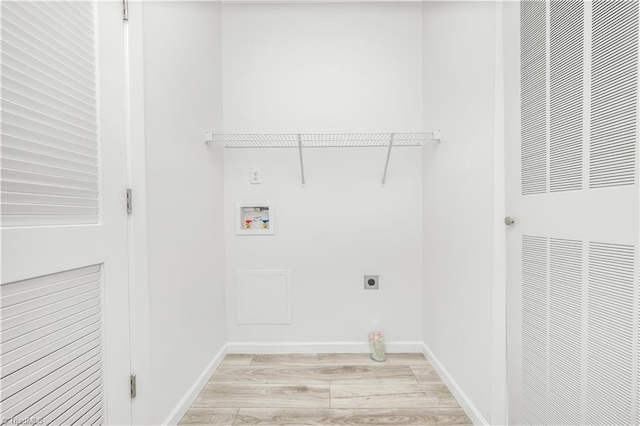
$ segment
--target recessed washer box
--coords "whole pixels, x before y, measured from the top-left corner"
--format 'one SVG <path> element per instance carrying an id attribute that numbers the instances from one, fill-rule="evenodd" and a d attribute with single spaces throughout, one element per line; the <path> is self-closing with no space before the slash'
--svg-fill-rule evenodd
<path id="1" fill-rule="evenodd" d="M 275 218 L 273 205 L 273 201 L 252 201 L 248 202 L 236 202 L 236 215 L 235 225 L 236 235 L 273 235 L 275 228 Z"/>

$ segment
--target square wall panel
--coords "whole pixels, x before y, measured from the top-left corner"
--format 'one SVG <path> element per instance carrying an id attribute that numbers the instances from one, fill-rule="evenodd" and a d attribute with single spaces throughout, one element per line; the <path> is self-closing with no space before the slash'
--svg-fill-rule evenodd
<path id="1" fill-rule="evenodd" d="M 290 270 L 250 270 L 250 271 L 237 271 L 237 319 L 239 325 L 263 324 L 292 324 L 292 283 Z"/>

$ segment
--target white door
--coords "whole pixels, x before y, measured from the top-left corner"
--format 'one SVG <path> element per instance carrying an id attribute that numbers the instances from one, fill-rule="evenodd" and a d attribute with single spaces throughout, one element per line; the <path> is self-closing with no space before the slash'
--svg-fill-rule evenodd
<path id="1" fill-rule="evenodd" d="M 70 424 L 127 424 L 131 422 L 129 323 L 127 256 L 124 51 L 122 7 L 120 2 L 17 2 L 2 1 L 2 118 L 2 210 L 1 333 L 1 409 L 3 422 Z"/>
<path id="2" fill-rule="evenodd" d="M 638 424 L 638 383 L 638 249 L 639 245 L 638 120 L 638 1 L 542 2 L 530 1 L 505 5 L 507 212 L 515 221 L 507 230 L 507 251 L 509 418 L 511 424 Z"/>

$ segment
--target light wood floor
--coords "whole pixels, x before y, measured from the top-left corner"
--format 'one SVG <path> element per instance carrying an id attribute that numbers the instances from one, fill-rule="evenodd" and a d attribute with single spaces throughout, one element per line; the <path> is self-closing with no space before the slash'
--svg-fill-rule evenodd
<path id="1" fill-rule="evenodd" d="M 427 360 L 420 354 L 389 354 L 387 362 L 381 363 L 372 361 L 367 354 L 306 354 L 296 355 L 227 355 L 219 367 L 179 424 L 224 425 L 357 425 L 468 425 L 472 423 Z"/>

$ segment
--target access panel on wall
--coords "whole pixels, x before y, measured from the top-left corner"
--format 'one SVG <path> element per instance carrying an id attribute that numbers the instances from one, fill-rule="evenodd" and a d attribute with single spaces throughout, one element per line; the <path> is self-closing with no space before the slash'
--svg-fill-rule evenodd
<path id="1" fill-rule="evenodd" d="M 505 43 L 507 175 L 507 214 L 516 219 L 507 231 L 509 404 L 510 424 L 637 424 L 640 420 L 638 384 L 638 244 L 639 240 L 638 131 L 638 2 L 527 1 L 505 5 Z"/>

